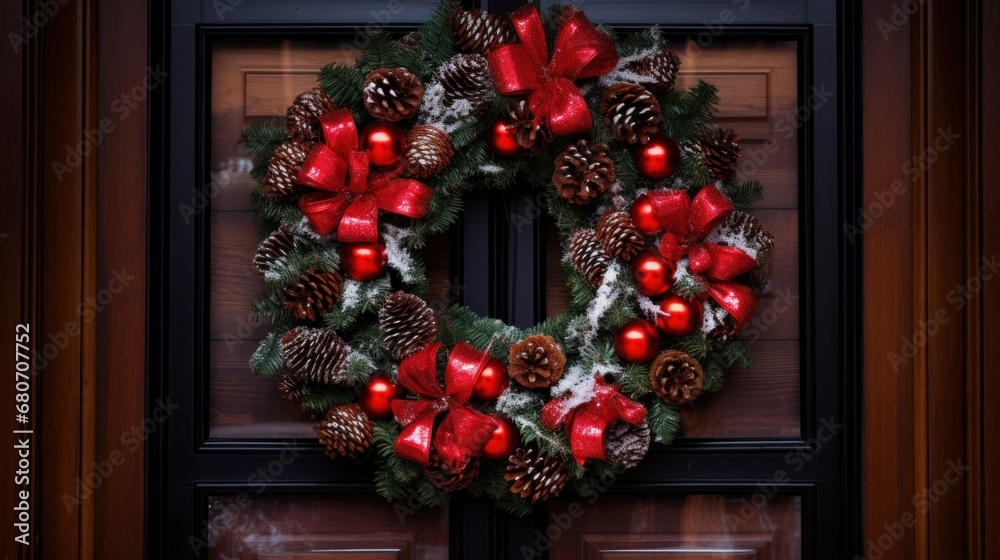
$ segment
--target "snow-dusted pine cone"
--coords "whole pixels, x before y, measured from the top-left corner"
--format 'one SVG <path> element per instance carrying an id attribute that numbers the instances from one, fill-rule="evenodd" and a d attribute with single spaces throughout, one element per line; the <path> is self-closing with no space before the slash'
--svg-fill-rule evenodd
<path id="1" fill-rule="evenodd" d="M 379 328 L 383 345 L 395 359 L 401 361 L 435 340 L 438 333 L 438 326 L 432 310 L 421 298 L 398 290 L 387 297 L 379 311 Z"/>
<path id="2" fill-rule="evenodd" d="M 336 406 L 328 410 L 325 416 L 315 427 L 321 443 L 326 446 L 326 452 L 331 458 L 346 457 L 357 460 L 370 448 L 372 441 L 372 425 L 370 420 L 364 412 L 358 403 Z"/>
<path id="3" fill-rule="evenodd" d="M 380 68 L 373 71 L 366 76 L 363 88 L 363 102 L 369 113 L 376 119 L 387 121 L 397 121 L 410 118 L 415 115 L 420 106 L 424 91 L 424 87 L 417 75 L 404 68 Z"/>
<path id="4" fill-rule="evenodd" d="M 469 485 L 479 473 L 481 465 L 481 459 L 477 457 L 471 457 L 462 470 L 454 472 L 441 460 L 436 451 L 432 451 L 429 464 L 424 469 L 425 478 L 435 486 L 447 492 L 456 492 Z"/>
<path id="5" fill-rule="evenodd" d="M 326 272 L 313 269 L 306 269 L 296 281 L 284 289 L 285 303 L 285 308 L 293 310 L 298 318 L 314 321 L 332 309 L 340 295 L 343 280 L 343 276 L 338 272 Z"/>
<path id="6" fill-rule="evenodd" d="M 732 129 L 720 129 L 700 139 L 698 145 L 703 155 L 706 165 L 712 173 L 712 182 L 728 179 L 734 173 L 741 151 L 738 134 Z"/>
<path id="7" fill-rule="evenodd" d="M 571 263 L 575 270 L 590 284 L 596 287 L 601 285 L 605 273 L 610 262 L 610 257 L 596 237 L 596 233 L 593 229 L 581 228 L 571 234 L 568 250 Z"/>
<path id="8" fill-rule="evenodd" d="M 253 264 L 257 271 L 262 274 L 270 270 L 274 263 L 279 259 L 286 256 L 296 250 L 297 244 L 295 235 L 289 230 L 287 226 L 282 225 L 268 236 L 259 246 L 253 260 Z"/>
<path id="9" fill-rule="evenodd" d="M 266 194 L 273 199 L 283 199 L 300 191 L 298 185 L 294 180 L 309 151 L 309 145 L 299 140 L 288 139 L 279 146 L 272 155 L 263 179 Z"/>
<path id="10" fill-rule="evenodd" d="M 604 93 L 601 100 L 600 111 L 604 118 L 604 123 L 615 135 L 618 140 L 630 144 L 647 143 L 651 135 L 659 131 L 661 119 L 661 109 L 658 101 L 654 95 L 641 85 L 625 83 L 611 85 Z"/>
<path id="11" fill-rule="evenodd" d="M 283 336 L 281 343 L 282 357 L 289 374 L 294 378 L 309 382 L 339 385 L 350 385 L 354 382 L 344 375 L 349 349 L 346 343 L 332 330 L 298 326 L 292 329 Z"/>
<path id="12" fill-rule="evenodd" d="M 638 465 L 647 453 L 650 445 L 650 431 L 647 423 L 635 425 L 622 421 L 618 421 L 607 428 L 605 450 L 606 460 L 614 465 L 627 469 L 633 468 Z"/>
<path id="13" fill-rule="evenodd" d="M 461 51 L 466 53 L 487 54 L 494 45 L 517 42 L 517 36 L 509 19 L 506 15 L 483 12 L 476 10 L 468 11 L 459 9 L 454 12 L 452 19 L 452 28 L 456 43 Z"/>
<path id="14" fill-rule="evenodd" d="M 649 377 L 654 393 L 668 403 L 680 405 L 687 404 L 699 396 L 704 384 L 704 375 L 702 367 L 699 362 L 687 354 L 679 350 L 671 349 L 662 352 L 654 359 L 649 368 Z"/>
<path id="15" fill-rule="evenodd" d="M 495 88 L 493 82 L 486 57 L 478 54 L 457 54 L 444 63 L 439 71 L 439 78 L 445 89 L 444 101 L 447 105 L 451 105 L 458 101 L 466 101 L 470 104 L 472 113 L 477 113 L 484 107 Z"/>
<path id="16" fill-rule="evenodd" d="M 407 135 L 407 144 L 403 155 L 407 171 L 410 175 L 421 178 L 428 178 L 441 172 L 448 164 L 454 155 L 450 137 L 448 134 L 435 126 L 426 124 L 414 126 Z"/>
<path id="17" fill-rule="evenodd" d="M 289 135 L 292 139 L 309 144 L 315 143 L 321 139 L 321 132 L 318 118 L 323 115 L 335 109 L 335 103 L 322 88 L 317 87 L 309 91 L 304 92 L 298 95 L 291 106 L 287 110 L 287 126 Z"/>
<path id="18" fill-rule="evenodd" d="M 294 402 L 300 401 L 311 393 L 311 388 L 306 380 L 290 374 L 283 374 L 278 385 L 278 389 L 282 397 Z"/>
<path id="19" fill-rule="evenodd" d="M 600 143 L 591 145 L 584 138 L 569 146 L 555 159 L 552 179 L 559 195 L 571 203 L 586 204 L 592 201 L 599 195 L 607 191 L 615 181 L 615 169 L 607 144 Z"/>
<path id="20" fill-rule="evenodd" d="M 510 123 L 516 128 L 515 139 L 522 148 L 529 150 L 533 150 L 537 145 L 551 142 L 553 138 L 548 129 L 534 122 L 534 116 L 531 111 L 526 100 L 522 100 L 511 110 Z"/>
<path id="21" fill-rule="evenodd" d="M 508 371 L 511 378 L 522 386 L 530 388 L 549 388 L 562 378 L 566 362 L 566 358 L 562 348 L 552 337 L 542 334 L 536 334 L 527 337 L 511 346 L 510 350 Z"/>
<path id="22" fill-rule="evenodd" d="M 674 51 L 664 50 L 652 55 L 629 62 L 624 66 L 627 70 L 639 76 L 639 83 L 654 93 L 659 95 L 665 93 L 673 88 L 681 62 L 679 55 Z"/>
<path id="23" fill-rule="evenodd" d="M 644 247 L 644 240 L 635 227 L 628 212 L 615 210 L 607 210 L 601 215 L 596 226 L 596 237 L 608 254 L 613 257 L 620 258 L 628 262 Z"/>
<path id="24" fill-rule="evenodd" d="M 511 492 L 534 504 L 540 501 L 545 501 L 558 495 L 566 486 L 569 478 L 563 460 L 557 456 L 541 454 L 534 448 L 529 449 L 519 448 L 510 458 L 506 469 L 505 478 L 511 485 Z"/>

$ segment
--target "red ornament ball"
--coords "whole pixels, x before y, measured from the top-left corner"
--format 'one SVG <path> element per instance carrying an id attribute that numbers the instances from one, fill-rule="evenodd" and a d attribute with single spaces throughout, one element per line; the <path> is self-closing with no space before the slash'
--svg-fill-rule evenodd
<path id="1" fill-rule="evenodd" d="M 517 128 L 509 123 L 499 120 L 491 127 L 489 142 L 490 147 L 497 155 L 507 157 L 515 155 L 521 151 L 521 147 L 516 140 L 516 134 Z"/>
<path id="2" fill-rule="evenodd" d="M 498 426 L 482 449 L 482 457 L 491 460 L 507 460 L 516 448 L 520 438 L 517 428 L 513 425 L 505 418 L 494 415 L 491 417 L 497 422 Z"/>
<path id="3" fill-rule="evenodd" d="M 650 198 L 647 194 L 642 194 L 635 200 L 630 209 L 630 217 L 635 228 L 644 236 L 650 236 L 655 235 L 662 231 L 664 227 L 660 222 L 656 216 L 654 207 Z"/>
<path id="4" fill-rule="evenodd" d="M 669 336 L 680 337 L 690 334 L 700 327 L 703 317 L 703 307 L 699 301 L 691 299 L 686 299 L 676 295 L 670 295 L 659 302 L 660 310 L 664 313 L 658 316 L 656 324 L 661 331 Z"/>
<path id="5" fill-rule="evenodd" d="M 349 277 L 359 281 L 367 281 L 376 279 L 384 275 L 388 260 L 385 244 L 377 242 L 368 242 L 366 243 L 345 243 L 340 245 L 339 251 L 342 268 Z"/>
<path id="6" fill-rule="evenodd" d="M 633 150 L 633 154 L 637 170 L 644 177 L 655 180 L 664 179 L 672 174 L 680 162 L 680 151 L 676 142 L 664 134 L 659 133 L 652 135 L 647 144 L 637 144 Z"/>
<path id="7" fill-rule="evenodd" d="M 379 167 L 389 167 L 397 165 L 400 161 L 406 145 L 406 136 L 402 129 L 396 124 L 378 121 L 370 124 L 363 129 L 360 138 L 361 149 L 367 154 L 370 164 Z"/>
<path id="8" fill-rule="evenodd" d="M 403 387 L 396 384 L 388 377 L 384 375 L 377 375 L 372 377 L 362 389 L 359 398 L 359 403 L 365 413 L 371 418 L 392 418 L 391 402 L 403 397 Z"/>
<path id="9" fill-rule="evenodd" d="M 509 378 L 507 368 L 502 362 L 495 358 L 490 357 L 484 365 L 474 383 L 472 396 L 482 400 L 492 400 L 497 398 L 509 387 Z"/>
<path id="10" fill-rule="evenodd" d="M 659 347 L 659 336 L 653 324 L 641 318 L 637 318 L 629 321 L 614 337 L 614 344 L 617 355 L 627 362 L 642 363 L 649 362 L 657 355 Z"/>
<path id="11" fill-rule="evenodd" d="M 676 270 L 676 266 L 654 251 L 646 250 L 639 253 L 631 263 L 632 278 L 637 290 L 646 296 L 655 297 L 667 293 L 673 284 L 673 277 Z"/>

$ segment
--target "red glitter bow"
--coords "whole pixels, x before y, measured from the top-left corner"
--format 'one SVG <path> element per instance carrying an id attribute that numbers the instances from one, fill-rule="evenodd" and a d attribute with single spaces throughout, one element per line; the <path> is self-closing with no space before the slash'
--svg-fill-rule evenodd
<path id="1" fill-rule="evenodd" d="M 420 218 L 426 214 L 432 193 L 430 188 L 416 180 L 398 178 L 399 169 L 371 175 L 367 154 L 359 150 L 357 129 L 350 110 L 342 108 L 319 117 L 325 143 L 318 144 L 311 149 L 296 177 L 297 182 L 320 190 L 305 195 L 299 200 L 299 205 L 317 232 L 322 235 L 336 230 L 339 242 L 373 242 L 378 240 L 378 210 L 382 210 L 413 218 Z"/>
<path id="2" fill-rule="evenodd" d="M 465 405 L 471 396 L 474 384 L 489 356 L 460 341 L 450 353 L 445 371 L 445 388 L 437 383 L 437 354 L 442 345 L 438 343 L 430 344 L 406 359 L 399 365 L 399 380 L 404 387 L 420 396 L 419 400 L 392 400 L 391 407 L 396 419 L 404 428 L 395 441 L 394 450 L 400 456 L 424 465 L 428 464 L 432 446 L 450 470 L 457 471 L 464 467 L 470 456 L 479 456 L 484 446 L 498 426 L 494 419 Z M 446 414 L 435 430 L 435 422 L 441 413 Z"/>
<path id="3" fill-rule="evenodd" d="M 568 5 L 561 15 L 550 61 L 542 20 L 533 5 L 526 5 L 509 16 L 521 40 L 521 44 L 507 44 L 496 47 L 488 55 L 490 69 L 498 91 L 506 95 L 528 95 L 528 103 L 536 124 L 546 126 L 554 135 L 567 135 L 587 132 L 591 127 L 591 115 L 585 99 L 573 82 L 579 79 L 599 76 L 608 72 L 616 66 L 618 59 L 612 40 L 593 26 L 580 9 Z"/>
<path id="4" fill-rule="evenodd" d="M 757 264 L 757 260 L 739 248 L 700 241 L 734 210 L 730 200 L 713 185 L 704 187 L 692 200 L 685 191 L 657 191 L 648 193 L 656 218 L 665 230 L 660 242 L 659 253 L 674 263 L 687 255 L 691 272 L 703 278 L 706 285 L 706 293 L 734 318 L 737 330 L 742 330 L 751 319 L 756 303 L 756 294 L 748 287 L 730 280 L 753 269 Z"/>
<path id="5" fill-rule="evenodd" d="M 583 465 L 587 459 L 605 460 L 605 432 L 608 425 L 621 419 L 635 426 L 646 420 L 646 411 L 645 407 L 621 394 L 617 386 L 609 384 L 601 377 L 595 377 L 594 398 L 568 411 L 565 406 L 565 399 L 556 399 L 549 402 L 542 408 L 540 415 L 540 423 L 548 429 L 555 429 L 560 424 L 564 424 L 569 436 L 572 452 L 577 462 Z"/>

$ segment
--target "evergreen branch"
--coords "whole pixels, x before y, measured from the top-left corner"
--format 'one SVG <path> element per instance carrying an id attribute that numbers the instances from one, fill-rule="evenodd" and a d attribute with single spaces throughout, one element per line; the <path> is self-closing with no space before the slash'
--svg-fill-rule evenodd
<path id="1" fill-rule="evenodd" d="M 762 184 L 758 181 L 744 181 L 742 182 L 726 182 L 722 183 L 721 191 L 728 196 L 737 210 L 744 211 L 748 210 L 755 204 L 763 199 L 764 194 Z"/>
<path id="2" fill-rule="evenodd" d="M 358 389 L 354 387 L 327 385 L 312 385 L 309 393 L 303 396 L 301 402 L 301 407 L 304 413 L 324 415 L 331 407 L 354 403 L 358 398 Z"/>
<path id="3" fill-rule="evenodd" d="M 660 399 L 656 399 L 650 404 L 647 419 L 651 434 L 656 442 L 665 445 L 671 443 L 679 432 L 680 428 L 681 416 L 679 410 L 675 407 L 667 404 Z"/>
<path id="4" fill-rule="evenodd" d="M 257 349 L 250 357 L 249 362 L 250 369 L 257 375 L 264 376 L 273 376 L 280 372 L 284 366 L 281 350 L 281 341 L 284 331 L 274 331 L 269 333 L 260 342 Z"/>

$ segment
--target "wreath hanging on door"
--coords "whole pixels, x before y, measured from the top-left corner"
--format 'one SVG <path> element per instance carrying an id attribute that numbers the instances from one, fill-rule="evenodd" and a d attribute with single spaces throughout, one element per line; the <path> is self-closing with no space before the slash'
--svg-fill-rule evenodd
<path id="1" fill-rule="evenodd" d="M 714 86 L 701 82 L 686 90 L 674 87 L 680 60 L 655 28 L 621 37 L 592 23 L 574 6 L 556 7 L 545 21 L 531 5 L 505 16 L 463 10 L 445 1 L 421 31 L 396 38 L 383 31 L 370 33 L 355 66 L 333 64 L 319 71 L 319 88 L 300 94 L 287 111 L 287 123 L 258 123 L 244 130 L 243 147 L 258 158 L 259 187 L 251 194 L 260 245 L 253 262 L 270 290 L 250 305 L 255 318 L 274 325 L 249 362 L 255 374 L 280 376 L 279 391 L 320 419 L 316 429 L 331 458 L 346 457 L 371 466 L 379 495 L 434 505 L 460 490 L 492 498 L 504 510 L 522 514 L 572 485 L 581 495 L 592 495 L 600 478 L 640 463 L 652 443 L 669 444 L 679 430 L 680 410 L 705 391 L 718 391 L 727 366 L 751 367 L 747 341 L 738 338 L 752 317 L 758 293 L 765 291 L 772 236 L 746 209 L 763 196 L 760 183 L 736 181 L 734 171 L 740 151 L 737 134 L 708 124 L 718 100 Z M 419 296 L 429 288 L 419 249 L 460 217 L 464 191 L 505 188 L 517 182 L 534 187 L 558 228 L 571 303 L 568 311 L 524 331 L 456 305 L 434 307 Z"/>

